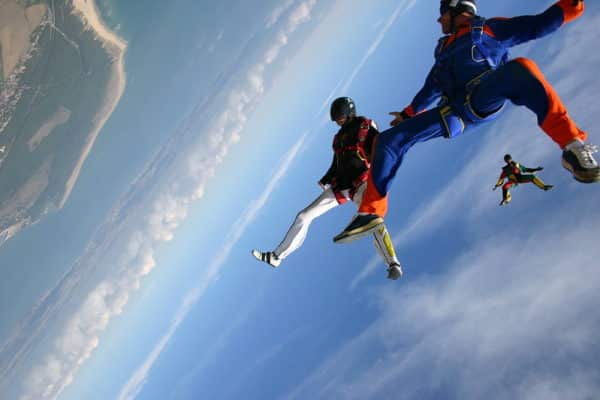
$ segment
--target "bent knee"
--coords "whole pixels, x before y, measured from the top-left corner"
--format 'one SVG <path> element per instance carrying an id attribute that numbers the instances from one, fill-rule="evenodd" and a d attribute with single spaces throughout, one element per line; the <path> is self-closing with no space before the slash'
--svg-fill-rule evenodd
<path id="1" fill-rule="evenodd" d="M 506 66 L 511 69 L 511 73 L 517 78 L 526 79 L 533 78 L 539 81 L 545 81 L 545 78 L 538 65 L 533 60 L 523 57 L 518 57 L 513 60 L 509 61 Z"/>

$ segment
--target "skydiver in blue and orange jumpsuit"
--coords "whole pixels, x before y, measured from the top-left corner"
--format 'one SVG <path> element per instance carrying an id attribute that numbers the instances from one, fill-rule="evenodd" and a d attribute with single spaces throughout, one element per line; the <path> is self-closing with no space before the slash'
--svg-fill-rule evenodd
<path id="1" fill-rule="evenodd" d="M 563 103 L 532 60 L 521 57 L 509 60 L 508 49 L 513 46 L 548 35 L 563 25 L 579 17 L 584 11 L 584 0 L 560 0 L 539 15 L 485 19 L 477 15 L 475 0 L 441 0 L 439 22 L 445 35 L 439 41 L 435 51 L 435 61 L 422 88 L 403 111 L 389 113 L 396 118 L 390 123 L 393 127 L 381 133 L 376 144 L 367 187 L 357 214 L 343 231 L 334 238 L 334 242 L 348 242 L 366 234 L 381 225 L 387 210 L 387 196 L 393 180 L 406 152 L 415 144 L 439 137 L 454 138 L 472 126 L 495 119 L 508 100 L 517 105 L 526 107 L 536 114 L 539 126 L 562 150 L 562 165 L 573 174 L 576 180 L 587 183 L 600 181 L 600 168 L 593 157 L 596 147 L 585 143 L 586 135 L 569 116 Z M 426 108 L 437 99 L 438 105 L 430 109 Z"/>
<path id="2" fill-rule="evenodd" d="M 541 179 L 535 175 L 535 172 L 543 170 L 543 167 L 529 168 L 518 163 L 513 160 L 510 154 L 506 154 L 503 159 L 507 164 L 503 166 L 502 171 L 493 189 L 494 190 L 502 185 L 503 195 L 500 206 L 507 204 L 511 201 L 512 197 L 510 192 L 510 188 L 521 183 L 527 183 L 531 182 L 539 188 L 545 191 L 552 189 L 554 185 L 546 185 Z"/>

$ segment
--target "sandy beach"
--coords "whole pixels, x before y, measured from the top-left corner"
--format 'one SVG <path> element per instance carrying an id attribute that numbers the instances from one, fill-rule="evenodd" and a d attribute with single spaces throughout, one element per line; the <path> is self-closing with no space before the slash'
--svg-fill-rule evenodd
<path id="1" fill-rule="evenodd" d="M 92 30 L 98 38 L 103 42 L 103 46 L 112 58 L 113 62 L 113 75 L 108 84 L 105 94 L 105 102 L 94 118 L 95 124 L 93 130 L 88 134 L 86 142 L 80 157 L 71 175 L 67 181 L 64 194 L 57 207 L 62 208 L 65 202 L 68 198 L 81 170 L 82 166 L 90 151 L 100 131 L 116 107 L 124 91 L 126 84 L 126 77 L 124 67 L 124 56 L 127 44 L 124 40 L 108 28 L 100 16 L 95 1 L 91 0 L 73 0 L 73 10 L 74 14 L 80 16 L 88 29 Z"/>
<path id="2" fill-rule="evenodd" d="M 69 157 L 76 157 L 75 162 L 69 165 L 63 186 L 51 189 L 57 195 L 51 199 L 53 207 L 62 208 L 69 197 L 82 169 L 99 133 L 114 111 L 124 92 L 126 85 L 124 59 L 127 43 L 108 27 L 102 19 L 95 2 L 90 0 L 72 0 L 65 6 L 70 7 L 71 18 L 70 25 L 76 29 L 84 29 L 85 41 L 78 37 L 69 38 L 58 26 L 52 26 L 54 10 L 43 4 L 38 4 L 27 7 L 23 6 L 24 2 L 20 0 L 0 0 L 0 76 L 8 77 L 7 81 L 16 85 L 20 84 L 15 75 L 18 71 L 25 71 L 20 66 L 22 61 L 28 57 L 32 49 L 32 33 L 43 24 L 47 24 L 47 30 L 54 29 L 53 34 L 78 51 L 81 44 L 91 47 L 85 50 L 94 52 L 98 60 L 105 58 L 109 69 L 101 71 L 102 81 L 97 88 L 94 101 L 98 105 L 87 118 L 91 126 L 77 132 L 85 142 Z M 45 162 L 43 168 L 38 170 L 15 193 L 0 204 L 0 218 L 4 216 L 18 215 L 18 210 L 30 210 L 46 190 L 52 174 L 53 162 Z M 48 116 L 34 132 L 27 143 L 29 151 L 35 151 L 40 144 L 46 140 L 58 126 L 69 123 L 73 112 L 57 102 L 55 113 Z M 30 216 L 18 217 L 13 221 L 8 218 L 0 231 L 0 245 L 26 226 L 37 221 Z M 77 20 L 81 21 L 81 28 L 77 27 Z M 91 34 L 96 42 L 88 39 Z M 64 12 L 64 4 L 60 11 Z"/>

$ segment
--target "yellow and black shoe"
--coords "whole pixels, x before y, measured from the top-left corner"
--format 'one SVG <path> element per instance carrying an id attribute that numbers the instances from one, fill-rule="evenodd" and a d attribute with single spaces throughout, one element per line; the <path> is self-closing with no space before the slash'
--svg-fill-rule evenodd
<path id="1" fill-rule="evenodd" d="M 357 214 L 346 228 L 339 234 L 334 237 L 333 241 L 336 243 L 346 243 L 360 238 L 372 232 L 385 222 L 383 218 L 375 214 Z"/>

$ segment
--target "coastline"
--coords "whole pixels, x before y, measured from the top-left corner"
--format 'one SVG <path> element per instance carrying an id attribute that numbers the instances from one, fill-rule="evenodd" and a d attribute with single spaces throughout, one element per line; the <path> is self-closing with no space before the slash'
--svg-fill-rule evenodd
<path id="1" fill-rule="evenodd" d="M 58 204 L 58 208 L 62 208 L 68 198 L 81 171 L 83 164 L 89 153 L 100 131 L 113 112 L 120 100 L 126 86 L 126 77 L 124 63 L 124 58 L 127 46 L 127 42 L 120 37 L 105 24 L 101 17 L 97 6 L 94 0 L 73 0 L 72 4 L 73 8 L 73 13 L 81 18 L 85 25 L 89 29 L 103 42 L 103 46 L 113 60 L 113 76 L 108 83 L 105 95 L 105 104 L 94 117 L 95 125 L 87 138 L 85 145 L 72 173 L 65 184 L 65 191 Z"/>

